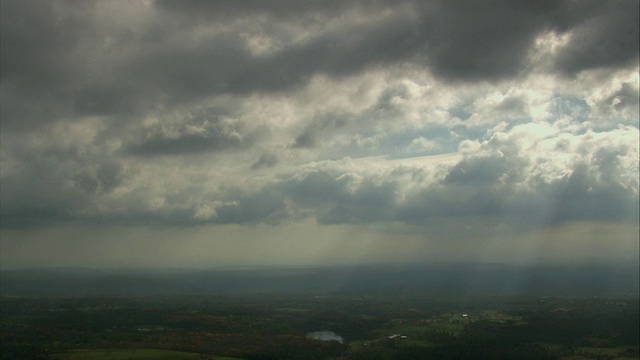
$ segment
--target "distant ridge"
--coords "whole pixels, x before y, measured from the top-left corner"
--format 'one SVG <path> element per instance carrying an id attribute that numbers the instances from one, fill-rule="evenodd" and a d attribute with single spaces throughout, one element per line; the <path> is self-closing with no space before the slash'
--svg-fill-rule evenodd
<path id="1" fill-rule="evenodd" d="M 0 271 L 0 295 L 32 297 L 43 296 L 93 296 L 215 294 L 266 292 L 290 292 L 394 294 L 415 293 L 449 296 L 482 295 L 592 296 L 612 297 L 629 296 L 637 297 L 639 293 L 639 269 L 637 264 L 576 266 L 519 266 L 499 264 L 442 264 L 438 265 L 380 265 L 224 268 L 191 270 L 187 269 L 126 270 L 120 269 L 28 269 Z"/>

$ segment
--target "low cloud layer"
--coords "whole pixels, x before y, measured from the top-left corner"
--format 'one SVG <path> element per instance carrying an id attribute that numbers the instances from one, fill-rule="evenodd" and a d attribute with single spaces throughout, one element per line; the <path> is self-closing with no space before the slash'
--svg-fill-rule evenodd
<path id="1" fill-rule="evenodd" d="M 425 239 L 484 236 L 507 237 L 587 224 L 621 229 L 616 241 L 628 241 L 628 229 L 638 226 L 639 81 L 638 74 L 638 2 L 629 0 L 602 2 L 544 1 L 518 2 L 416 1 L 323 1 L 304 3 L 285 1 L 212 2 L 206 1 L 39 2 L 7 0 L 1 3 L 0 162 L 0 229 L 13 252 L 26 234 L 65 227 L 95 227 L 108 235 L 110 227 L 184 229 L 207 227 L 214 238 L 228 226 L 241 226 L 258 239 L 264 226 L 276 229 L 313 223 L 319 229 L 350 227 L 356 238 L 379 228 L 388 243 L 421 232 Z"/>

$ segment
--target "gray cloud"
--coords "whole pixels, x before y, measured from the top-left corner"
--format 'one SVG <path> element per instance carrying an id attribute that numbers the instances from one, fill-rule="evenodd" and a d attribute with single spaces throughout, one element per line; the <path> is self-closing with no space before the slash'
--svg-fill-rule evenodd
<path id="1" fill-rule="evenodd" d="M 217 132 L 212 132 L 214 133 L 185 135 L 175 138 L 170 138 L 162 136 L 155 136 L 144 140 L 142 143 L 130 146 L 128 151 L 136 155 L 152 156 L 155 155 L 169 155 L 192 154 L 239 147 L 242 143 L 241 139 L 226 136 Z"/>
<path id="2" fill-rule="evenodd" d="M 409 62 L 423 65 L 440 78 L 464 81 L 505 79 L 530 70 L 527 57 L 536 37 L 548 31 L 572 33 L 569 43 L 560 50 L 556 65 L 561 72 L 569 74 L 592 68 L 628 66 L 638 59 L 637 2 L 630 1 L 602 4 L 578 4 L 556 1 L 506 3 L 433 1 L 416 3 L 322 2 L 294 6 L 289 2 L 264 2 L 250 3 L 189 1 L 184 3 L 158 2 L 153 5 L 168 12 L 145 9 L 144 20 L 127 28 L 109 24 L 92 2 L 81 4 L 59 1 L 38 5 L 17 1 L 8 1 L 3 4 L 2 39 L 3 128 L 18 128 L 29 123 L 63 118 L 67 116 L 136 114 L 156 106 L 158 100 L 166 105 L 183 103 L 214 94 L 282 91 L 305 83 L 315 74 L 338 76 L 358 73 L 370 67 Z M 323 29 L 302 42 L 285 41 L 281 47 L 266 55 L 253 56 L 241 36 L 243 30 L 228 20 L 238 16 L 250 22 L 262 13 L 292 24 L 301 15 L 316 15 L 330 19 L 339 14 L 355 18 L 378 13 L 389 10 L 391 15 L 373 21 L 345 24 L 335 29 Z M 216 26 L 221 29 L 207 36 L 199 35 L 206 26 Z M 255 25 L 270 36 L 283 37 L 281 32 Z"/>
<path id="3" fill-rule="evenodd" d="M 620 178 L 629 169 L 624 169 L 619 157 L 628 155 L 629 149 L 624 146 L 614 149 L 602 147 L 594 150 L 591 155 L 571 165 L 568 175 L 558 177 L 551 181 L 544 180 L 539 176 L 530 176 L 532 164 L 524 150 L 514 143 L 505 141 L 497 143 L 487 142 L 486 149 L 495 148 L 489 155 L 469 157 L 449 168 L 441 181 L 429 184 L 408 184 L 396 178 L 391 177 L 378 184 L 369 180 L 358 181 L 352 176 L 335 172 L 319 172 L 310 174 L 302 179 L 282 184 L 283 192 L 303 207 L 313 207 L 317 220 L 321 223 L 354 223 L 384 221 L 396 221 L 420 225 L 441 217 L 482 216 L 500 216 L 520 224 L 563 223 L 569 221 L 636 221 L 638 214 L 638 200 L 637 185 L 630 187 Z M 412 190 L 402 199 L 398 197 L 402 188 L 417 186 L 417 190 Z"/>
<path id="4" fill-rule="evenodd" d="M 556 62 L 558 69 L 565 74 L 572 75 L 585 70 L 597 68 L 620 67 L 637 65 L 639 51 L 639 15 L 640 7 L 637 1 L 623 1 L 614 1 L 590 3 L 591 9 L 594 13 L 589 17 L 580 20 L 576 27 L 571 29 L 571 37 L 568 44 L 561 49 Z"/>
<path id="5" fill-rule="evenodd" d="M 251 169 L 256 170 L 258 169 L 272 167 L 278 164 L 279 160 L 276 154 L 272 153 L 263 153 L 256 161 L 251 164 Z"/>
<path id="6" fill-rule="evenodd" d="M 353 124 L 354 120 L 352 114 L 344 113 L 330 112 L 325 114 L 321 114 L 314 117 L 306 128 L 295 139 L 293 146 L 295 148 L 311 148 L 315 146 L 329 135 L 339 132 L 347 127 L 349 122 Z"/>
<path id="7" fill-rule="evenodd" d="M 620 89 L 602 101 L 599 105 L 601 110 L 605 113 L 611 113 L 612 110 L 619 111 L 629 109 L 633 111 L 637 114 L 639 110 L 638 107 L 638 99 L 640 94 L 637 88 L 634 89 L 631 84 L 625 83 L 620 86 Z"/>
<path id="8" fill-rule="evenodd" d="M 496 2 L 485 2 L 445 1 L 428 4 L 424 25 L 428 47 L 425 52 L 434 73 L 446 79 L 457 80 L 494 80 L 518 75 L 527 65 L 527 52 L 536 36 L 543 31 L 551 28 L 550 15 L 559 10 L 556 2 L 524 2 L 510 3 L 500 7 Z"/>
<path id="9" fill-rule="evenodd" d="M 0 191 L 1 200 L 0 205 L 0 220 L 2 227 L 29 226 L 43 224 L 50 225 L 59 222 L 73 221 L 82 218 L 81 211 L 86 208 L 90 195 L 97 190 L 98 184 L 96 180 L 88 176 L 76 175 L 71 175 L 71 181 L 65 181 L 68 176 L 61 168 L 43 164 L 38 164 L 34 162 L 31 169 L 22 174 L 15 176 L 3 176 Z"/>
<path id="10" fill-rule="evenodd" d="M 638 223 L 638 1 L 626 0 L 608 2 L 560 0 L 504 2 L 488 1 L 203 1 L 99 2 L 2 0 L 0 15 L 0 229 L 14 233 L 68 226 L 174 227 L 176 235 L 186 228 L 241 229 L 268 224 L 275 228 L 309 225 L 338 233 L 361 230 L 379 223 L 393 235 L 457 232 L 468 224 L 489 238 L 503 226 L 542 232 L 558 227 L 575 228 L 577 223 L 625 225 Z"/>
<path id="11" fill-rule="evenodd" d="M 38 182 L 19 186 L 10 179 L 3 180 L 3 186 L 12 190 L 11 194 L 3 191 L 3 204 L 13 204 L 10 208 L 3 207 L 3 227 L 42 222 L 74 220 L 112 222 L 121 224 L 149 223 L 182 225 L 212 223 L 277 223 L 296 215 L 310 214 L 321 224 L 396 222 L 421 225 L 443 218 L 474 216 L 500 216 L 510 221 L 526 225 L 578 221 L 606 221 L 621 222 L 636 221 L 638 214 L 638 188 L 629 188 L 622 177 L 627 175 L 619 157 L 629 155 L 629 149 L 623 146 L 616 149 L 601 147 L 571 165 L 569 174 L 549 181 L 538 175 L 530 176 L 532 164 L 523 149 L 511 142 L 503 142 L 495 145 L 488 141 L 484 148 L 493 150 L 485 155 L 466 158 L 447 169 L 441 180 L 426 183 L 424 178 L 413 175 L 408 183 L 403 172 L 392 172 L 382 177 L 369 178 L 336 170 L 319 170 L 281 180 L 251 192 L 238 188 L 228 188 L 215 193 L 204 193 L 194 198 L 193 194 L 177 195 L 163 209 L 133 208 L 122 214 L 113 208 L 100 211 L 92 208 L 88 199 L 110 191 L 122 180 L 121 170 L 116 164 L 108 163 L 99 166 L 94 173 L 83 173 L 73 176 L 74 188 L 56 196 L 46 191 L 25 195 L 31 188 L 45 185 Z"/>
<path id="12" fill-rule="evenodd" d="M 192 18 L 196 18 L 207 21 L 232 16 L 240 17 L 261 14 L 265 14 L 280 18 L 296 17 L 309 13 L 314 14 L 318 13 L 330 16 L 349 10 L 349 8 L 367 5 L 377 7 L 393 5 L 394 1 L 378 1 L 374 2 L 362 1 L 354 1 L 346 2 L 338 0 L 333 0 L 315 1 L 307 3 L 303 3 L 291 2 L 287 0 L 268 0 L 264 1 L 256 0 L 251 0 L 239 2 L 230 0 L 212 2 L 204 0 L 195 0 L 177 3 L 169 0 L 156 1 L 157 6 L 165 11 L 182 13 Z"/>

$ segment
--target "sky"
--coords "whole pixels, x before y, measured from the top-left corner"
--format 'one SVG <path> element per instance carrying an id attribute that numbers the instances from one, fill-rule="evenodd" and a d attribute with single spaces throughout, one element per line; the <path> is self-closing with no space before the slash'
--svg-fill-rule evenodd
<path id="1" fill-rule="evenodd" d="M 468 262 L 523 264 L 578 264 L 639 262 L 639 2 L 635 0 L 588 1 L 336 0 L 38 1 L 2 0 L 0 12 L 0 267 L 214 267 L 218 266 Z"/>

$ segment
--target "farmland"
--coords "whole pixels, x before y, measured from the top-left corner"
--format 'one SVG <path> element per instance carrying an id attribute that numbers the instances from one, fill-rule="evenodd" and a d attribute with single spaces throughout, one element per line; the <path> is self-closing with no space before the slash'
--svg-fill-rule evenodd
<path id="1" fill-rule="evenodd" d="M 508 267 L 369 266 L 365 267 L 226 269 L 199 271 L 137 271 L 96 270 L 18 271 L 0 273 L 0 359 L 66 360 L 83 359 L 243 359 L 247 360 L 396 359 L 561 359 L 566 360 L 611 359 L 626 360 L 639 358 L 640 319 L 637 268 L 518 268 Z M 518 283 L 527 283 L 526 291 L 516 291 Z"/>
<path id="2" fill-rule="evenodd" d="M 189 360 L 202 359 L 202 356 L 196 353 L 181 352 L 164 350 L 146 349 L 130 348 L 132 349 L 79 349 L 67 352 L 59 353 L 51 356 L 52 359 L 61 360 L 149 360 Z M 228 357 L 206 356 L 210 360 L 236 360 L 236 359 Z"/>
<path id="3" fill-rule="evenodd" d="M 444 359 L 463 358 L 600 359 L 638 359 L 638 299 L 538 298 L 507 296 L 481 296 L 463 299 L 441 298 L 417 294 L 405 295 L 324 295 L 301 293 L 256 293 L 242 295 L 50 298 L 25 298 L 5 297 L 1 299 L 2 319 L 0 330 L 4 359 L 24 358 L 39 359 L 233 359 L 417 359 L 427 357 Z M 343 342 L 312 339 L 307 335 L 314 331 L 331 331 L 343 338 Z"/>

